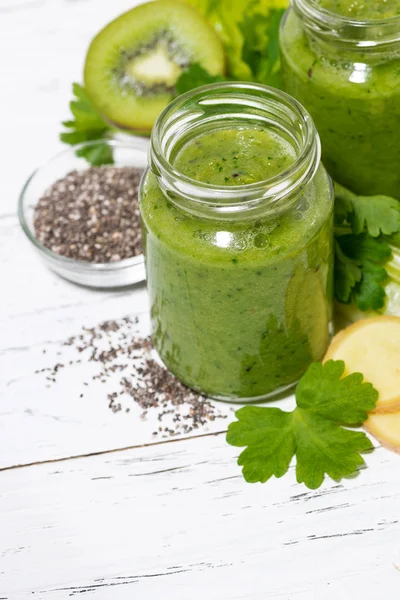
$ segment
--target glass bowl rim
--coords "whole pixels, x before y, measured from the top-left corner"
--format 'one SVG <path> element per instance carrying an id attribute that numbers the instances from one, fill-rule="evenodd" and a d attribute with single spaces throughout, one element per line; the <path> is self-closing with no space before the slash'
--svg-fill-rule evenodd
<path id="1" fill-rule="evenodd" d="M 94 147 L 105 143 L 114 148 L 118 148 L 135 149 L 140 151 L 147 152 L 147 141 L 141 139 L 132 137 L 132 143 L 124 142 L 113 139 L 107 139 L 93 140 L 73 145 L 58 152 L 52 156 L 35 169 L 33 171 L 26 180 L 18 197 L 18 216 L 20 225 L 25 235 L 34 246 L 38 250 L 48 258 L 66 266 L 101 272 L 112 271 L 131 267 L 143 262 L 143 253 L 132 257 L 107 263 L 97 263 L 75 259 L 58 254 L 45 246 L 37 239 L 32 228 L 28 225 L 25 215 L 24 201 L 28 189 L 35 176 L 37 175 L 55 160 L 61 157 L 70 155 L 83 148 Z M 143 170 L 144 173 L 147 166 Z"/>

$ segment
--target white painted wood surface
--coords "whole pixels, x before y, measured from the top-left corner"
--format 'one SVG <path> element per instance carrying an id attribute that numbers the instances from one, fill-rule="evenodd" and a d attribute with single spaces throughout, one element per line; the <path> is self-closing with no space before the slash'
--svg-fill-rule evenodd
<path id="1" fill-rule="evenodd" d="M 400 501 L 400 474 L 396 457 L 380 449 L 368 458 L 369 467 L 361 476 L 341 484 L 329 483 L 316 492 L 307 491 L 295 483 L 293 469 L 287 477 L 266 485 L 244 485 L 235 463 L 235 450 L 226 445 L 222 435 L 170 443 L 95 457 L 37 466 L 3 472 L 0 481 L 0 565 L 1 597 L 9 599 L 89 597 L 98 599 L 163 598 L 180 600 L 223 599 L 278 599 L 303 600 L 374 599 L 397 600 L 400 592 L 400 530 L 398 509 Z"/>
<path id="2" fill-rule="evenodd" d="M 219 410 L 228 417 L 199 430 L 200 437 L 156 444 L 153 436 L 155 415 L 140 420 L 138 410 L 114 415 L 108 408 L 104 387 L 91 385 L 81 400 L 82 383 L 90 374 L 87 365 L 72 367 L 61 374 L 54 388 L 33 371 L 56 364 L 63 341 L 83 327 L 130 314 L 140 314 L 139 331 L 148 332 L 147 297 L 143 287 L 102 293 L 69 284 L 48 271 L 32 251 L 19 228 L 15 212 L 18 193 L 30 172 L 62 147 L 57 138 L 61 121 L 67 117 L 72 81 L 79 81 L 85 50 L 92 35 L 109 19 L 137 3 L 131 0 L 0 0 L 0 70 L 3 82 L 1 95 L 0 260 L 1 293 L 0 298 L 0 600 L 71 598 L 87 594 L 97 600 L 135 598 L 150 600 L 160 597 L 188 600 L 212 599 L 349 600 L 382 598 L 396 600 L 400 597 L 400 473 L 398 457 L 380 448 L 367 458 L 369 467 L 357 478 L 338 484 L 326 481 L 322 489 L 311 493 L 295 483 L 293 469 L 289 477 L 263 485 L 245 485 L 236 464 L 237 451 L 226 445 L 222 431 L 232 416 L 232 407 L 221 404 Z M 72 459 L 68 457 L 99 453 L 103 454 Z"/>

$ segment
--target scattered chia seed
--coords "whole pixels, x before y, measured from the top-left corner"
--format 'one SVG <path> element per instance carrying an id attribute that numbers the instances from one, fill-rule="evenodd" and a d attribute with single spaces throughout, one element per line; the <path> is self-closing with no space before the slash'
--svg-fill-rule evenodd
<path id="1" fill-rule="evenodd" d="M 73 259 L 96 263 L 110 263 L 142 254 L 141 230 L 138 203 L 138 191 L 142 170 L 130 167 L 99 166 L 82 171 L 72 171 L 66 177 L 55 182 L 39 200 L 35 208 L 34 219 L 34 229 L 38 241 L 57 254 Z"/>
<path id="2" fill-rule="evenodd" d="M 63 345 L 69 346 L 80 355 L 78 359 L 56 364 L 54 367 L 39 370 L 34 373 L 46 373 L 46 379 L 55 384 L 61 369 L 82 362 L 98 364 L 98 369 L 92 377 L 92 381 L 99 381 L 108 387 L 112 386 L 112 390 L 105 393 L 109 408 L 113 413 L 130 412 L 130 408 L 127 402 L 134 402 L 142 409 L 141 418 L 145 419 L 149 411 L 155 410 L 158 420 L 161 424 L 158 430 L 153 432 L 154 436 L 165 438 L 181 434 L 187 434 L 218 418 L 226 418 L 210 400 L 187 387 L 155 360 L 150 339 L 139 337 L 135 331 L 139 320 L 126 317 L 119 320 L 106 321 L 92 328 L 83 328 L 81 333 L 66 340 Z M 88 382 L 84 381 L 83 386 L 90 386 Z M 168 418 L 168 426 L 162 426 Z M 121 374 L 116 379 L 115 374 Z"/>

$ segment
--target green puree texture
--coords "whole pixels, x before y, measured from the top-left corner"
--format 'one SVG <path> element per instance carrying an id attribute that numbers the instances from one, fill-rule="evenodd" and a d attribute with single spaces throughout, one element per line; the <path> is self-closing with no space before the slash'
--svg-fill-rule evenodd
<path id="1" fill-rule="evenodd" d="M 165 364 L 187 385 L 213 396 L 231 398 L 253 398 L 271 393 L 295 382 L 311 362 L 322 358 L 329 339 L 331 283 L 331 210 L 330 187 L 325 172 L 322 168 L 292 210 L 273 218 L 243 221 L 219 221 L 190 215 L 168 201 L 159 188 L 156 177 L 149 171 L 143 182 L 141 204 L 154 344 Z M 255 129 L 220 129 L 196 138 L 184 146 L 175 158 L 174 165 L 187 175 L 207 183 L 228 185 L 264 179 L 286 168 L 294 159 L 294 151 L 283 138 Z"/>
<path id="2" fill-rule="evenodd" d="M 399 0 L 317 0 L 317 4 L 328 11 L 357 20 L 373 20 L 390 18 L 395 16 L 400 15 L 400 4 Z"/>
<path id="3" fill-rule="evenodd" d="M 217 136 L 214 132 L 201 134 L 194 142 L 186 144 L 176 157 L 174 163 L 175 167 L 187 176 L 200 182 L 221 186 L 229 186 L 242 185 L 254 183 L 281 173 L 293 163 L 296 157 L 295 152 L 291 144 L 276 134 L 260 129 L 245 129 L 228 129 L 220 130 Z"/>
<path id="4" fill-rule="evenodd" d="M 323 162 L 334 179 L 358 193 L 366 195 L 385 194 L 400 199 L 400 43 L 389 52 L 380 50 L 373 53 L 358 48 L 352 51 L 345 51 L 334 43 L 311 41 L 305 32 L 297 15 L 292 10 L 288 13 L 281 35 L 282 74 L 284 89 L 302 103 L 311 114 L 321 137 Z M 352 14 L 355 19 L 367 18 L 372 19 L 400 13 L 400 0 L 386 2 L 367 0 L 355 8 L 355 4 L 347 1 L 321 0 L 320 5 L 346 15 Z M 383 12 L 382 6 L 388 7 Z"/>

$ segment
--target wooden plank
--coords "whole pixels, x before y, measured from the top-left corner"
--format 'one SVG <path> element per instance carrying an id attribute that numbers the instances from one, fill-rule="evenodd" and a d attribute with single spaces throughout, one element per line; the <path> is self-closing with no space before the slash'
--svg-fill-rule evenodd
<path id="1" fill-rule="evenodd" d="M 82 597 L 144 600 L 164 597 L 178 600 L 229 599 L 352 600 L 356 598 L 398 600 L 400 587 L 399 503 L 400 497 L 400 473 L 397 456 L 381 448 L 367 458 L 369 466 L 359 477 L 341 483 L 327 482 L 315 493 L 295 483 L 294 472 L 264 485 L 249 485 L 244 482 L 235 463 L 236 450 L 228 446 L 221 435 L 52 464 L 0 472 L 0 597 L 10 599 L 30 598 L 51 599 Z"/>

